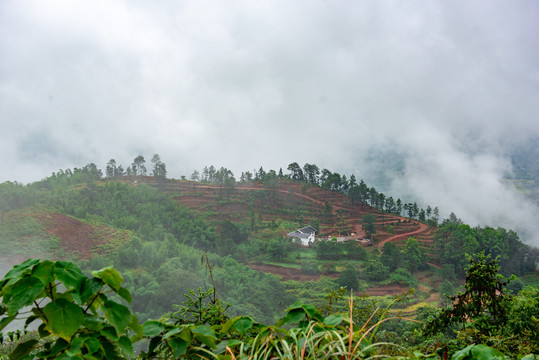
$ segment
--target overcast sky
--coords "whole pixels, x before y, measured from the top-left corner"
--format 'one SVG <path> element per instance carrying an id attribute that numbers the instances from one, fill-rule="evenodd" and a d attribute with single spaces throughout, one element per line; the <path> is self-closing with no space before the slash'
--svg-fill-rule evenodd
<path id="1" fill-rule="evenodd" d="M 309 163 L 368 180 L 384 170 L 384 156 L 400 156 L 405 175 L 392 178 L 389 195 L 406 197 L 458 214 L 465 222 L 538 231 L 539 210 L 503 184 L 503 175 L 512 170 L 508 155 L 513 145 L 539 136 L 539 3 L 534 1 L 200 1 L 129 1 L 125 0 L 59 1 L 1 0 L 0 7 L 0 147 L 2 162 L 0 181 L 32 182 L 43 178 L 60 169 L 80 167 L 91 161 L 103 169 L 111 157 L 125 167 L 140 153 L 149 161 L 156 152 L 166 164 L 170 177 L 187 176 L 206 165 L 231 168 L 238 178 L 242 170 L 286 168 L 290 162 Z"/>

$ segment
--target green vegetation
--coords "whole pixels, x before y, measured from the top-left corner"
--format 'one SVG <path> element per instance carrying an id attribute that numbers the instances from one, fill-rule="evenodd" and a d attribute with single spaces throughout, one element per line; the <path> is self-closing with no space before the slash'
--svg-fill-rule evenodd
<path id="1" fill-rule="evenodd" d="M 0 227 L 0 246 L 5 256 L 19 256 L 34 257 L 43 254 L 48 254 L 57 249 L 58 240 L 46 233 L 42 225 L 35 217 L 40 213 L 27 209 L 21 210 L 10 211 L 5 217 Z"/>
<path id="2" fill-rule="evenodd" d="M 267 326 L 246 315 L 231 317 L 227 312 L 228 305 L 220 301 L 214 291 L 191 291 L 177 311 L 165 314 L 158 320 L 150 319 L 141 324 L 127 305 L 133 300 L 130 292 L 122 286 L 124 279 L 112 266 L 91 272 L 91 277 L 85 276 L 79 267 L 69 262 L 28 260 L 14 267 L 0 282 L 0 331 L 17 318 L 25 320 L 24 330 L 0 336 L 0 358 L 8 355 L 10 360 L 41 358 L 54 359 L 72 358 L 105 359 L 139 358 L 144 359 L 178 358 L 197 359 L 267 359 L 271 358 L 332 359 L 362 359 L 382 357 L 393 359 L 445 359 L 451 354 L 453 359 L 508 359 L 520 354 L 519 358 L 534 359 L 533 353 L 539 351 L 537 319 L 539 312 L 538 292 L 527 290 L 516 297 L 504 294 L 504 285 L 497 274 L 497 262 L 488 262 L 488 258 L 481 254 L 470 260 L 465 292 L 457 296 L 454 307 L 432 315 L 424 328 L 420 321 L 407 319 L 391 310 L 395 304 L 406 300 L 406 293 L 384 304 L 363 296 L 356 299 L 351 296 L 343 306 L 344 292 L 330 292 L 326 305 L 320 308 L 298 302 L 287 308 L 284 316 L 273 325 Z M 441 345 L 433 334 L 457 321 L 463 325 L 459 337 Z M 28 333 L 27 326 L 37 322 L 38 330 Z M 395 331 L 403 332 L 407 337 L 394 338 Z M 508 332 L 501 342 L 499 332 Z M 423 342 L 415 346 L 410 344 L 422 338 Z"/>
<path id="3" fill-rule="evenodd" d="M 93 278 L 86 277 L 75 264 L 61 261 L 53 262 L 49 261 L 27 260 L 7 273 L 1 283 L 0 293 L 2 297 L 0 330 L 4 329 L 9 323 L 16 319 L 25 319 L 25 328 L 36 321 L 39 325 L 34 338 L 24 340 L 19 342 L 9 355 L 10 359 L 73 357 L 114 358 L 126 358 L 133 353 L 132 343 L 143 337 L 143 328 L 127 306 L 116 300 L 111 299 L 109 294 L 115 294 L 124 301 L 131 302 L 131 296 L 128 290 L 121 286 L 123 280 L 119 272 L 110 267 L 92 272 Z M 31 305 L 30 312 L 24 309 Z"/>
<path id="4" fill-rule="evenodd" d="M 279 357 L 298 358 L 364 358 L 381 355 L 409 358 L 444 358 L 444 352 L 464 359 L 500 351 L 509 356 L 537 351 L 537 285 L 536 264 L 539 260 L 539 250 L 524 245 L 513 231 L 500 228 L 469 227 L 453 214 L 439 225 L 438 208 L 424 208 L 381 194 L 361 181 L 309 165 L 289 164 L 290 175 L 263 169 L 243 173 L 238 182 L 230 170 L 211 166 L 192 173 L 191 181 L 166 180 L 166 166 L 154 154 L 150 178 L 142 154 L 125 170 L 112 159 L 107 164 L 106 179 L 93 163 L 75 170 L 63 170 L 29 186 L 11 182 L 0 184 L 0 257 L 23 256 L 47 258 L 51 261 L 25 263 L 2 284 L 5 317 L 0 320 L 3 329 L 18 306 L 47 306 L 38 300 L 48 298 L 80 320 L 72 303 L 82 309 L 83 317 L 91 311 L 101 325 L 92 327 L 84 320 L 73 333 L 59 333 L 36 308 L 33 321 L 44 323 L 41 333 L 12 333 L 6 337 L 3 348 L 6 353 L 27 342 L 16 354 L 22 358 L 34 349 L 49 358 L 61 355 L 100 358 L 131 356 L 129 340 L 140 358 L 180 357 L 235 358 Z M 468 296 L 477 296 L 483 305 L 500 300 L 499 296 L 487 298 L 488 290 L 473 291 L 480 283 L 504 294 L 505 316 L 491 317 L 497 310 L 479 307 L 473 321 L 458 324 L 450 295 L 471 304 Z M 308 224 L 335 238 L 316 242 L 309 249 L 291 241 L 285 234 Z M 108 300 L 125 307 L 145 331 L 130 323 L 122 328 L 112 322 L 119 317 L 102 304 L 119 309 Z M 59 269 L 67 264 L 66 260 L 77 261 L 76 286 L 60 287 L 65 280 Z M 100 269 L 122 275 L 121 294 L 90 269 Z M 368 248 L 348 236 L 360 226 L 374 239 Z M 247 267 L 264 264 L 277 265 L 285 279 Z M 476 258 L 468 271 L 467 255 L 482 251 L 496 259 Z M 96 348 L 94 339 L 109 335 L 110 326 L 116 329 L 116 337 L 110 335 L 103 348 Z M 438 325 L 427 329 L 415 322 L 397 320 L 406 317 Z M 58 223 L 58 218 L 82 230 L 66 237 L 70 227 Z M 85 290 L 96 296 L 95 306 L 80 296 Z M 498 277 L 498 269 L 505 277 L 514 274 L 520 277 L 508 282 Z M 406 288 L 417 289 L 396 297 L 389 295 Z M 42 267 L 47 268 L 49 284 L 40 277 Z M 14 283 L 27 286 L 28 294 L 14 288 Z M 468 275 L 463 294 L 456 295 Z M 84 288 L 86 281 L 94 285 L 89 291 Z M 366 296 L 373 289 L 381 296 Z M 378 249 L 379 241 L 391 239 Z M 24 296 L 34 296 L 35 304 Z M 407 214 L 411 220 L 395 215 Z M 56 236 L 51 227 L 61 230 Z M 72 345 L 71 339 L 83 337 Z"/>
<path id="5" fill-rule="evenodd" d="M 514 274 L 519 275 L 534 271 L 539 258 L 539 249 L 530 247 L 523 244 L 519 239 L 517 234 L 513 231 L 502 228 L 495 229 L 490 227 L 483 228 L 479 227 L 473 228 L 468 225 L 455 221 L 446 220 L 439 228 L 435 235 L 435 252 L 441 264 L 448 267 L 446 271 L 450 273 L 454 272 L 460 277 L 464 276 L 467 261 L 466 254 L 472 254 L 479 251 L 483 251 L 491 256 L 500 258 L 501 272 L 507 275 Z"/>
<path id="6" fill-rule="evenodd" d="M 511 294 L 507 289 L 507 283 L 515 278 L 508 279 L 498 273 L 500 269 L 499 260 L 493 260 L 482 252 L 474 256 L 467 257 L 470 264 L 467 270 L 464 291 L 455 296 L 451 297 L 451 306 L 442 310 L 426 324 L 425 335 L 431 335 L 443 332 L 447 346 L 455 348 L 461 347 L 467 343 L 485 344 L 498 349 L 508 354 L 520 354 L 539 351 L 539 292 L 537 288 L 528 288 L 520 292 L 516 296 Z"/>
<path id="7" fill-rule="evenodd" d="M 171 199 L 165 194 L 145 184 L 130 185 L 114 181 L 95 182 L 93 167 L 87 166 L 82 170 L 66 171 L 29 186 L 9 183 L 1 184 L 0 189 L 10 201 L 11 206 L 4 218 L 5 224 L 0 229 L 6 255 L 19 253 L 26 248 L 20 245 L 20 239 L 32 240 L 28 247 L 34 249 L 24 254 L 37 256 L 45 254 L 52 259 L 56 256 L 38 246 L 40 242 L 51 246 L 58 244 L 44 234 L 42 225 L 31 218 L 17 215 L 21 211 L 35 211 L 33 207 L 40 206 L 50 212 L 59 211 L 85 222 L 107 224 L 118 229 L 128 230 L 132 238 L 115 252 L 107 253 L 103 247 L 96 248 L 93 258 L 80 262 L 84 269 L 113 265 L 125 274 L 127 288 L 134 294 L 133 310 L 141 320 L 158 316 L 171 308 L 188 289 L 206 285 L 208 280 L 208 273 L 200 262 L 203 251 L 211 251 L 209 257 L 214 267 L 214 277 L 221 284 L 222 297 L 235 305 L 232 313 L 247 312 L 260 321 L 272 322 L 289 299 L 278 279 L 271 275 L 255 272 L 233 259 L 217 256 L 216 253 L 226 254 L 235 253 L 248 255 L 252 250 L 244 244 L 246 236 L 244 227 L 227 222 L 222 223 L 220 234 L 201 217 L 194 214 Z M 19 219 L 18 226 L 11 226 L 12 219 Z M 56 255 L 63 256 L 68 255 L 57 250 Z M 277 296 L 282 301 L 272 301 L 273 296 Z"/>

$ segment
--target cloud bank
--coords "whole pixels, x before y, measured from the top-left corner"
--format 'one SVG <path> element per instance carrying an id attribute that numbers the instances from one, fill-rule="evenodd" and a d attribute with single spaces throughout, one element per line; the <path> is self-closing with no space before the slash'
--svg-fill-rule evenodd
<path id="1" fill-rule="evenodd" d="M 479 1 L 475 2 L 389 1 L 363 2 L 300 1 L 291 2 L 205 1 L 28 1 L 3 0 L 0 4 L 0 146 L 3 162 L 0 180 L 36 181 L 61 168 L 74 168 L 93 161 L 102 169 L 111 157 L 126 166 L 138 155 L 160 154 L 171 177 L 186 175 L 206 165 L 226 166 L 236 173 L 261 167 L 277 169 L 293 162 L 307 162 L 347 174 L 353 174 L 368 181 L 381 172 L 391 177 L 386 189 L 396 197 L 408 196 L 453 212 L 467 222 L 519 229 L 525 241 L 537 243 L 539 209 L 506 186 L 502 177 L 511 171 L 509 156 L 514 145 L 539 137 L 539 37 L 539 4 L 525 1 Z M 387 168 L 386 156 L 399 157 L 399 172 Z"/>

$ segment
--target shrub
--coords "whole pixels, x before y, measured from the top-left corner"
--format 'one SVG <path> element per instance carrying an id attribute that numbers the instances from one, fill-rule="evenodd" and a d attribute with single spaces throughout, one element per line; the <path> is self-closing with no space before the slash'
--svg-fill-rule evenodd
<path id="1" fill-rule="evenodd" d="M 417 287 L 418 282 L 416 278 L 406 269 L 402 268 L 398 268 L 389 276 L 390 280 L 399 283 L 399 284 L 414 288 Z"/>
<path id="2" fill-rule="evenodd" d="M 387 266 L 383 265 L 378 259 L 370 259 L 367 263 L 365 269 L 365 274 L 367 278 L 371 280 L 380 281 L 388 278 L 389 274 L 389 270 Z"/>

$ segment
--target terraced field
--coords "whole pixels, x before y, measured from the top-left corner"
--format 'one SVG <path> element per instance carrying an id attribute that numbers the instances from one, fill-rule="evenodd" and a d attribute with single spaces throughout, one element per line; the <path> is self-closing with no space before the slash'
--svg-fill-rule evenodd
<path id="1" fill-rule="evenodd" d="M 182 180 L 168 180 L 158 183 L 153 178 L 149 177 L 144 181 L 170 194 L 176 201 L 198 212 L 206 214 L 209 219 L 218 220 L 226 219 L 234 221 L 247 219 L 252 211 L 267 221 L 277 219 L 294 220 L 299 210 L 306 220 L 317 219 L 320 223 L 320 237 L 354 233 L 356 237 L 347 238 L 359 240 L 363 235 L 359 230 L 365 214 L 372 214 L 376 220 L 376 234 L 373 243 L 380 252 L 386 242 L 404 243 L 410 237 L 417 239 L 426 250 L 432 246 L 434 229 L 423 223 L 396 215 L 382 212 L 361 202 L 352 203 L 347 196 L 318 187 L 288 180 L 280 180 L 277 188 L 273 190 L 265 189 L 262 183 L 237 184 L 232 187 L 227 187 Z M 331 216 L 327 214 L 326 203 L 331 205 Z"/>

